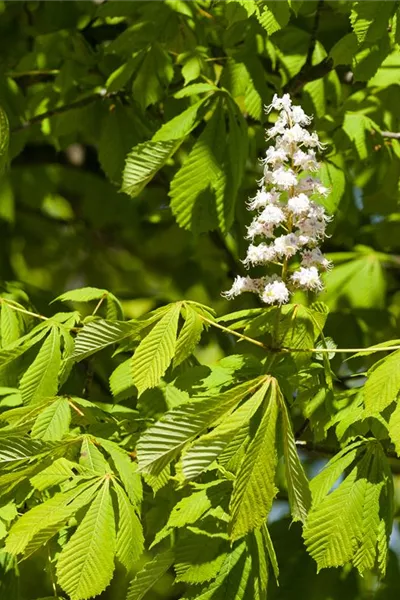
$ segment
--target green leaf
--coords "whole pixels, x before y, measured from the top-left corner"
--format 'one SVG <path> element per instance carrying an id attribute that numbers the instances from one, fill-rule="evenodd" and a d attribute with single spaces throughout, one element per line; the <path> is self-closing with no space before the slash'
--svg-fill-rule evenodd
<path id="1" fill-rule="evenodd" d="M 0 322 L 1 342 L 1 346 L 5 347 L 14 342 L 20 338 L 22 331 L 22 325 L 20 317 L 17 312 L 5 303 L 1 304 Z"/>
<path id="2" fill-rule="evenodd" d="M 269 380 L 255 392 L 253 396 L 249 399 L 233 413 L 224 418 L 223 422 L 210 432 L 202 436 L 192 444 L 184 454 L 182 458 L 182 469 L 183 473 L 187 479 L 193 479 L 206 469 L 224 450 L 228 444 L 232 441 L 232 437 L 242 428 L 244 424 L 248 423 L 253 415 L 257 410 L 264 399 L 270 384 Z"/>
<path id="3" fill-rule="evenodd" d="M 204 98 L 194 104 L 162 126 L 155 134 L 151 140 L 137 145 L 132 150 L 127 157 L 123 177 L 122 191 L 133 197 L 137 196 L 176 151 L 179 147 L 187 135 L 197 126 L 201 119 L 203 112 L 199 110 L 204 107 L 208 98 Z"/>
<path id="4" fill-rule="evenodd" d="M 111 345 L 119 342 L 133 335 L 137 332 L 137 326 L 133 323 L 121 321 L 112 322 L 101 319 L 87 323 L 79 332 L 75 341 L 75 347 L 72 359 L 78 362 L 99 351 Z"/>
<path id="5" fill-rule="evenodd" d="M 389 419 L 388 428 L 390 438 L 395 447 L 396 452 L 399 457 L 400 455 L 400 403 L 396 402 L 395 408 Z"/>
<path id="6" fill-rule="evenodd" d="M 201 231 L 215 228 L 216 222 L 212 222 L 213 214 L 209 214 L 211 209 L 215 216 L 215 209 L 212 205 L 216 192 L 221 197 L 221 178 L 223 174 L 221 166 L 224 157 L 225 135 L 225 125 L 220 103 L 192 149 L 182 166 L 172 180 L 170 189 L 171 209 L 181 227 Z"/>
<path id="7" fill-rule="evenodd" d="M 96 300 L 100 301 L 104 299 L 107 303 L 107 307 L 114 305 L 117 313 L 123 314 L 121 304 L 114 294 L 105 289 L 90 287 L 78 288 L 80 289 L 71 290 L 57 297 L 53 302 L 57 301 L 68 302 L 90 302 Z"/>
<path id="8" fill-rule="evenodd" d="M 123 181 L 121 190 L 132 197 L 136 197 L 166 163 L 175 152 L 181 144 L 181 140 L 172 139 L 167 141 L 150 141 L 138 144 L 132 150 L 127 156 L 123 176 Z"/>
<path id="9" fill-rule="evenodd" d="M 278 397 L 280 404 L 282 419 L 282 435 L 285 465 L 285 469 L 289 499 L 293 520 L 305 523 L 311 503 L 311 495 L 307 478 L 297 452 L 296 442 L 293 433 L 291 421 L 286 403 L 281 392 L 279 392 Z"/>
<path id="10" fill-rule="evenodd" d="M 183 311 L 185 322 L 179 333 L 176 343 L 176 347 L 173 362 L 173 367 L 175 368 L 191 355 L 199 342 L 203 331 L 204 323 L 196 310 L 190 307 L 190 305 L 185 305 Z"/>
<path id="11" fill-rule="evenodd" d="M 359 1 L 353 4 L 350 17 L 350 21 L 359 43 L 376 41 L 380 39 L 387 30 L 389 19 L 393 12 L 396 3 L 390 0 L 386 0 L 378 5 L 372 2 Z"/>
<path id="12" fill-rule="evenodd" d="M 126 600 L 141 600 L 145 595 L 169 569 L 172 565 L 174 560 L 174 555 L 172 550 L 167 550 L 157 554 L 154 559 L 146 563 L 142 569 L 136 574 L 135 578 L 131 581 L 126 598 Z"/>
<path id="13" fill-rule="evenodd" d="M 117 496 L 118 504 L 118 526 L 116 542 L 116 556 L 125 568 L 129 572 L 135 562 L 139 559 L 143 552 L 144 546 L 144 540 L 142 526 L 134 508 L 122 488 L 117 484 L 114 488 Z"/>
<path id="14" fill-rule="evenodd" d="M 168 141 L 173 140 L 182 141 L 199 123 L 209 103 L 209 97 L 205 97 L 188 107 L 188 108 L 166 123 L 162 125 L 160 129 L 155 133 L 152 139 L 153 142 Z"/>
<path id="15" fill-rule="evenodd" d="M 10 129 L 7 114 L 4 109 L 0 105 L 0 177 L 4 171 L 7 164 L 8 158 L 8 153 L 10 134 Z"/>
<path id="16" fill-rule="evenodd" d="M 140 470 L 155 474 L 160 473 L 167 464 L 180 452 L 184 445 L 209 426 L 235 407 L 248 394 L 255 390 L 262 383 L 262 377 L 244 383 L 218 396 L 195 401 L 176 407 L 166 414 L 155 424 L 145 431 L 139 440 L 137 448 L 138 461 Z"/>
<path id="17" fill-rule="evenodd" d="M 270 0 L 266 3 L 262 3 L 261 6 L 264 9 L 258 13 L 257 16 L 259 22 L 266 30 L 269 36 L 283 28 L 288 24 L 290 17 L 290 11 L 288 3 L 286 0 Z"/>
<path id="18" fill-rule="evenodd" d="M 0 438 L 0 465 L 10 465 L 15 462 L 27 460 L 47 454 L 55 446 L 41 440 L 33 440 L 28 437 L 21 437 L 10 435 L 4 438 Z"/>
<path id="19" fill-rule="evenodd" d="M 141 479 L 140 475 L 137 471 L 137 464 L 133 462 L 131 456 L 122 448 L 117 444 L 109 440 L 97 438 L 96 439 L 111 457 L 114 463 L 119 476 L 131 503 L 136 507 L 140 504 L 143 495 Z"/>
<path id="20" fill-rule="evenodd" d="M 20 391 L 24 404 L 36 403 L 44 398 L 56 395 L 58 388 L 58 375 L 61 364 L 60 337 L 59 329 L 56 327 L 52 327 L 48 336 L 39 351 L 34 361 L 25 372 L 20 382 Z"/>
<path id="21" fill-rule="evenodd" d="M 68 433 L 71 419 L 70 407 L 67 399 L 65 398 L 61 397 L 56 399 L 39 414 L 33 426 L 31 433 L 32 437 L 40 439 L 53 441 L 62 439 L 62 437 Z"/>
<path id="22" fill-rule="evenodd" d="M 380 574 L 385 575 L 388 537 L 392 527 L 392 510 L 385 508 L 385 503 L 391 507 L 392 485 L 392 476 L 385 456 L 379 442 L 372 440 L 364 444 L 364 454 L 339 486 L 326 496 L 320 492 L 323 487 L 325 494 L 329 490 L 326 479 L 319 488 L 318 498 L 314 497 L 312 507 L 304 531 L 304 537 L 308 552 L 316 560 L 318 569 L 343 565 L 351 561 L 361 574 L 379 565 Z"/>
<path id="23" fill-rule="evenodd" d="M 276 384 L 271 383 L 268 395 L 268 402 L 260 424 L 249 446 L 245 457 L 236 477 L 232 494 L 230 507 L 231 513 L 230 535 L 233 541 L 260 527 L 265 523 L 277 491 L 275 484 L 275 471 L 277 459 L 275 444 L 278 408 Z"/>
<path id="24" fill-rule="evenodd" d="M 175 351 L 178 322 L 181 308 L 181 304 L 177 303 L 171 307 L 168 311 L 153 328 L 149 334 L 142 340 L 135 352 L 132 363 L 133 380 L 138 390 L 140 396 L 145 390 L 156 386 L 172 361 Z"/>
<path id="25" fill-rule="evenodd" d="M 172 62 L 170 56 L 158 43 L 154 43 L 147 52 L 139 69 L 132 88 L 133 96 L 136 102 L 140 103 L 142 110 L 162 99 L 165 93 L 165 87 L 171 80 L 173 76 L 173 71 Z"/>
<path id="26" fill-rule="evenodd" d="M 94 474 L 103 475 L 110 472 L 110 468 L 106 460 L 100 450 L 96 446 L 93 440 L 90 436 L 84 436 L 81 447 L 79 463 L 81 465 Z"/>
<path id="27" fill-rule="evenodd" d="M 221 544 L 227 545 L 222 540 L 208 537 L 199 533 L 194 533 L 189 530 L 179 542 L 175 549 L 176 555 L 176 560 L 174 564 L 174 568 L 176 573 L 176 582 L 184 582 L 194 584 L 199 584 L 208 582 L 217 576 L 227 555 L 226 551 L 221 551 Z"/>
<path id="28" fill-rule="evenodd" d="M 130 388 L 134 386 L 131 364 L 131 359 L 129 358 L 118 366 L 111 374 L 109 379 L 110 387 L 112 393 L 114 397 L 117 396 Z"/>
<path id="29" fill-rule="evenodd" d="M 333 60 L 335 67 L 342 64 L 347 65 L 351 65 L 353 57 L 358 47 L 358 43 L 356 35 L 353 33 L 348 33 L 337 42 L 330 50 L 329 55 Z"/>
<path id="30" fill-rule="evenodd" d="M 372 367 L 368 374 L 368 378 L 364 386 L 364 394 L 365 412 L 366 416 L 378 415 L 397 398 L 400 390 L 400 351 L 396 351 Z"/>
<path id="31" fill-rule="evenodd" d="M 332 162 L 324 161 L 320 170 L 319 175 L 322 182 L 330 191 L 329 195 L 325 198 L 321 199 L 320 202 L 330 214 L 335 213 L 339 206 L 344 194 L 346 181 L 344 171 Z"/>
<path id="32" fill-rule="evenodd" d="M 58 485 L 71 478 L 75 477 L 74 469 L 77 467 L 76 463 L 70 461 L 63 457 L 61 457 L 53 462 L 50 466 L 44 469 L 29 479 L 34 488 L 41 491 L 53 486 Z"/>
<path id="33" fill-rule="evenodd" d="M 96 491 L 98 484 L 91 481 L 82 484 L 67 492 L 60 492 L 45 502 L 33 508 L 21 516 L 14 524 L 11 528 L 6 543 L 7 552 L 16 555 L 25 553 L 27 546 L 36 540 L 35 545 L 38 547 L 57 532 L 69 518 L 73 515 L 81 508 L 90 502 Z M 39 539 L 41 543 L 37 546 L 38 536 L 43 532 Z"/>
<path id="34" fill-rule="evenodd" d="M 346 112 L 343 124 L 343 129 L 350 139 L 354 144 L 360 159 L 363 160 L 367 158 L 369 154 L 369 151 L 367 143 L 367 135 L 371 136 L 371 132 L 379 131 L 379 127 L 370 118 L 363 114 Z"/>
<path id="35" fill-rule="evenodd" d="M 235 546 L 226 556 L 219 573 L 215 581 L 203 587 L 196 593 L 183 596 L 182 600 L 221 600 L 243 600 L 246 598 L 247 584 L 249 580 L 251 571 L 251 557 L 247 550 L 245 541 Z"/>
<path id="36" fill-rule="evenodd" d="M 109 486 L 109 479 L 105 479 L 103 484 L 75 532 L 60 553 L 57 564 L 57 578 L 60 586 L 68 594 L 72 600 L 85 600 L 101 593 L 110 583 L 114 570 L 114 557 L 116 541 L 114 515 Z"/>

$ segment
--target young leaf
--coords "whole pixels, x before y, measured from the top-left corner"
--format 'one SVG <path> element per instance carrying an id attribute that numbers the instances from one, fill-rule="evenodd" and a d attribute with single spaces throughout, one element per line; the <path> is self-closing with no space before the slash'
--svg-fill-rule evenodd
<path id="1" fill-rule="evenodd" d="M 180 303 L 177 303 L 166 313 L 141 342 L 135 352 L 132 363 L 133 376 L 133 380 L 138 390 L 139 395 L 143 393 L 146 389 L 154 387 L 158 384 L 171 362 L 175 351 L 178 323 L 181 307 Z"/>
<path id="2" fill-rule="evenodd" d="M 288 410 L 283 395 L 279 391 L 278 396 L 280 404 L 282 419 L 282 430 L 283 446 L 285 462 L 285 469 L 289 499 L 293 520 L 305 523 L 311 503 L 311 495 L 307 478 L 297 452 L 296 442 L 293 433 L 292 426 Z"/>
<path id="3" fill-rule="evenodd" d="M 191 355 L 199 342 L 202 334 L 204 324 L 197 311 L 193 310 L 187 303 L 184 308 L 184 314 L 185 322 L 179 334 L 176 344 L 175 355 L 173 361 L 174 368 L 180 364 Z"/>
<path id="4" fill-rule="evenodd" d="M 387 548 L 389 534 L 392 526 L 392 511 L 383 508 L 387 502 L 391 507 L 392 477 L 387 462 L 379 442 L 372 440 L 365 443 L 365 453 L 339 486 L 329 494 L 314 501 L 304 531 L 304 538 L 308 551 L 317 563 L 318 570 L 323 568 L 343 565 L 351 561 L 361 574 L 374 568 L 377 563 L 383 576 L 386 566 Z M 386 533 L 382 538 L 382 529 Z"/>
<path id="5" fill-rule="evenodd" d="M 116 539 L 113 507 L 109 487 L 109 480 L 107 477 L 75 532 L 60 553 L 57 565 L 57 576 L 59 584 L 64 591 L 70 596 L 71 600 L 85 600 L 101 593 L 110 583 L 114 570 L 114 558 Z"/>
<path id="6" fill-rule="evenodd" d="M 53 444 L 40 440 L 33 440 L 28 437 L 21 437 L 10 435 L 5 438 L 0 438 L 0 464 L 3 468 L 6 466 L 14 466 L 14 463 L 30 460 L 34 457 L 39 457 L 48 453 L 54 448 Z"/>
<path id="7" fill-rule="evenodd" d="M 381 361 L 377 367 L 375 364 L 369 372 L 367 380 L 364 387 L 364 397 L 366 416 L 378 415 L 380 413 L 395 400 L 400 390 L 400 351 L 396 351 Z"/>
<path id="8" fill-rule="evenodd" d="M 120 364 L 112 373 L 109 380 L 111 391 L 114 397 L 125 391 L 130 388 L 134 386 L 131 364 L 131 359 L 127 359 L 127 360 Z"/>
<path id="9" fill-rule="evenodd" d="M 31 432 L 31 436 L 34 438 L 53 441 L 62 439 L 63 436 L 68 433 L 71 419 L 70 407 L 67 398 L 61 397 L 56 399 L 40 413 L 36 419 Z"/>
<path id="10" fill-rule="evenodd" d="M 172 139 L 167 141 L 150 141 L 139 144 L 132 149 L 131 153 L 127 155 L 123 176 L 123 182 L 121 190 L 132 197 L 136 197 L 176 151 L 181 144 L 181 140 Z"/>
<path id="11" fill-rule="evenodd" d="M 217 226 L 217 222 L 210 223 L 214 215 L 207 214 L 208 204 L 216 194 L 210 190 L 218 189 L 223 173 L 221 166 L 224 155 L 224 148 L 225 138 L 224 134 L 225 126 L 223 120 L 222 107 L 218 105 L 206 127 L 197 140 L 186 160 L 171 182 L 170 193 L 172 211 L 181 227 L 201 231 L 212 229 Z"/>
<path id="12" fill-rule="evenodd" d="M 7 552 L 16 555 L 24 553 L 26 548 L 38 534 L 43 531 L 46 533 L 46 539 L 51 538 L 63 525 L 78 510 L 90 502 L 98 487 L 98 483 L 94 483 L 91 481 L 80 485 L 69 491 L 57 494 L 45 502 L 33 508 L 20 517 L 12 527 L 9 533 L 6 543 Z"/>
<path id="13" fill-rule="evenodd" d="M 56 327 L 52 327 L 48 336 L 39 351 L 34 361 L 25 372 L 20 382 L 20 391 L 24 404 L 36 403 L 44 398 L 56 395 L 58 388 L 58 374 L 61 364 L 60 337 L 59 329 Z"/>
<path id="14" fill-rule="evenodd" d="M 137 327 L 132 323 L 122 321 L 112 322 L 111 322 L 102 319 L 90 322 L 83 327 L 79 332 L 75 341 L 75 348 L 72 359 L 78 362 L 99 351 L 111 345 L 119 342 L 136 333 Z"/>
<path id="15" fill-rule="evenodd" d="M 209 466 L 222 453 L 233 437 L 242 426 L 249 421 L 262 402 L 270 384 L 269 379 L 243 405 L 230 415 L 212 431 L 202 436 L 192 444 L 184 454 L 182 458 L 182 470 L 187 480 L 197 476 Z"/>
<path id="16" fill-rule="evenodd" d="M 110 472 L 110 468 L 106 460 L 100 450 L 96 446 L 93 440 L 88 436 L 84 436 L 81 447 L 80 457 L 79 464 L 95 474 L 99 475 L 103 475 Z"/>
<path id="17" fill-rule="evenodd" d="M 275 471 L 277 459 L 275 443 L 278 408 L 276 384 L 271 384 L 269 388 L 268 403 L 261 422 L 248 448 L 247 453 L 237 474 L 231 498 L 231 539 L 235 540 L 260 527 L 265 523 L 277 490 L 275 486 Z"/>
<path id="18" fill-rule="evenodd" d="M 144 540 L 142 526 L 134 507 L 129 500 L 122 487 L 117 484 L 114 487 L 117 497 L 118 503 L 118 526 L 116 542 L 116 556 L 125 568 L 129 572 L 135 562 L 139 559 L 143 552 L 144 546 Z"/>
<path id="19" fill-rule="evenodd" d="M 218 397 L 195 401 L 179 406 L 164 415 L 159 422 L 148 429 L 140 438 L 137 449 L 139 468 L 153 474 L 160 473 L 163 469 L 180 451 L 184 445 L 209 426 L 235 407 L 248 394 L 255 390 L 262 383 L 262 377 L 248 381 L 219 395 Z"/>
<path id="20" fill-rule="evenodd" d="M 247 588 L 251 570 L 251 557 L 247 550 L 245 542 L 241 542 L 228 553 L 216 578 L 213 582 L 201 588 L 198 593 L 185 595 L 181 600 L 221 600 L 244 600 L 248 597 L 253 597 Z"/>
<path id="21" fill-rule="evenodd" d="M 145 595 L 169 569 L 173 565 L 174 555 L 172 550 L 167 550 L 157 554 L 155 558 L 146 563 L 142 569 L 136 574 L 135 578 L 131 581 L 126 598 L 126 600 L 141 600 Z"/>
<path id="22" fill-rule="evenodd" d="M 132 459 L 126 451 L 117 444 L 111 441 L 100 438 L 95 438 L 111 457 L 114 463 L 119 476 L 131 503 L 136 507 L 140 504 L 143 495 L 142 484 L 140 475 L 137 471 L 137 463 L 132 461 Z"/>

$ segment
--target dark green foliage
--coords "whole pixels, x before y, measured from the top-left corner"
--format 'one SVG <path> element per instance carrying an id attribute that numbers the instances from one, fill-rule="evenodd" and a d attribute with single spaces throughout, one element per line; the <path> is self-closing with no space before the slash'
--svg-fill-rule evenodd
<path id="1" fill-rule="evenodd" d="M 19 600 L 84 600 L 93 596 L 106 600 L 255 600 L 395 598 L 398 593 L 398 464 L 400 454 L 399 197 L 400 9 L 396 1 L 265 0 L 0 2 L 0 553 L 0 598 Z M 298 292 L 292 305 L 262 309 L 251 296 L 229 304 L 221 295 L 237 273 L 243 274 L 244 238 L 249 219 L 244 200 L 254 195 L 266 144 L 264 129 L 275 117 L 264 112 L 274 94 L 288 93 L 314 117 L 314 126 L 326 146 L 320 177 L 332 191 L 323 203 L 332 220 L 324 249 L 335 266 L 325 277 L 326 290 L 317 299 Z"/>

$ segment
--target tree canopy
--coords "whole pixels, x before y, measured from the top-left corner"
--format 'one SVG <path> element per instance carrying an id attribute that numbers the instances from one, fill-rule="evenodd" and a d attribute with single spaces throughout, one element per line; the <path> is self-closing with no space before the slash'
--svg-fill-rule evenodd
<path id="1" fill-rule="evenodd" d="M 399 485 L 400 461 L 400 218 L 398 209 L 400 166 L 400 6 L 398 1 L 294 0 L 34 1 L 0 2 L 0 455 L 0 597 L 15 600 L 85 600 L 92 597 L 108 600 L 287 600 L 302 598 L 321 600 L 393 599 L 400 590 Z M 247 277 L 246 253 L 257 187 L 267 184 L 266 150 L 273 147 L 265 130 L 278 129 L 277 98 L 287 98 L 314 118 L 309 127 L 321 140 L 317 186 L 328 191 L 310 200 L 327 227 L 317 240 L 332 267 L 322 275 L 323 284 L 296 285 L 273 306 L 264 294 L 244 294 L 229 300 L 222 293 Z M 284 208 L 275 224 L 287 238 L 304 216 L 287 185 L 280 190 Z M 250 271 L 259 283 L 288 281 L 288 254 L 276 254 L 271 273 L 253 260 Z M 284 155 L 306 189 L 290 149 Z M 314 269 L 315 247 L 310 245 L 307 258 Z"/>

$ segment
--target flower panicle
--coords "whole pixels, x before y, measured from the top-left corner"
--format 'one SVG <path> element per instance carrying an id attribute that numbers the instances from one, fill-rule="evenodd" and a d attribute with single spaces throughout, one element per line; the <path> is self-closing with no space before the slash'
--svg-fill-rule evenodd
<path id="1" fill-rule="evenodd" d="M 296 289 L 318 292 L 324 288 L 319 273 L 331 269 L 331 263 L 322 253 L 319 247 L 326 236 L 326 226 L 331 219 L 316 199 L 327 196 L 330 192 L 314 174 L 320 167 L 316 153 L 324 149 L 316 132 L 310 133 L 307 128 L 313 119 L 299 106 L 293 105 L 288 93 L 279 98 L 275 93 L 271 104 L 265 108 L 266 112 L 279 111 L 279 115 L 273 126 L 267 132 L 267 138 L 274 143 L 267 148 L 264 159 L 260 160 L 264 170 L 256 195 L 247 202 L 247 210 L 257 212 L 247 231 L 247 239 L 251 241 L 244 262 L 245 267 L 277 265 L 281 268 L 281 274 L 256 278 L 237 276 L 231 288 L 222 294 L 230 300 L 244 292 L 256 293 L 266 305 L 285 304 Z"/>

